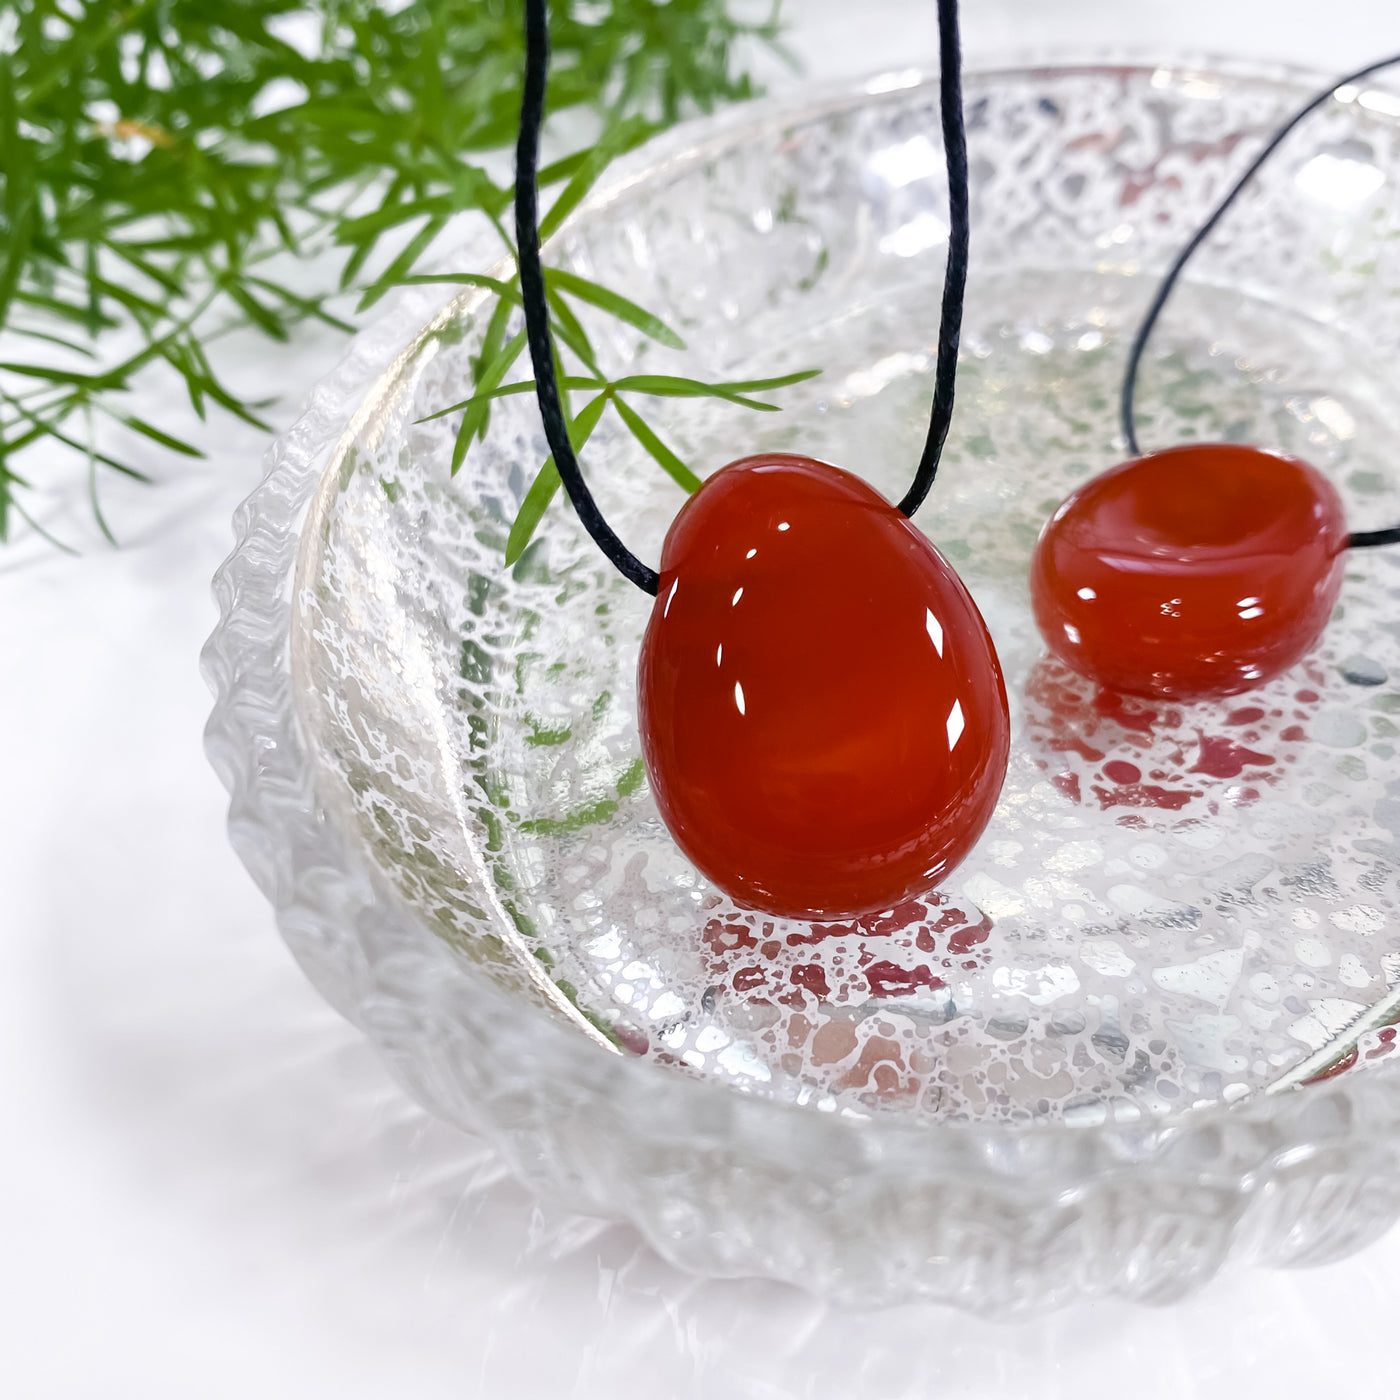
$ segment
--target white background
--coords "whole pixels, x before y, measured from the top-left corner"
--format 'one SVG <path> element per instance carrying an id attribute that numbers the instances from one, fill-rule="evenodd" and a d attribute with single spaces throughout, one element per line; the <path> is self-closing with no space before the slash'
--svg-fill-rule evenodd
<path id="1" fill-rule="evenodd" d="M 541 1210 L 502 1175 L 490 1152 L 429 1121 L 392 1086 L 358 1036 L 318 1001 L 279 941 L 270 914 L 223 839 L 224 795 L 202 759 L 199 736 L 208 705 L 195 656 L 214 619 L 206 583 L 229 544 L 228 516 L 259 475 L 260 436 L 223 425 L 207 434 L 208 463 L 169 469 L 161 489 L 110 497 L 122 550 L 88 543 L 77 561 L 23 543 L 0 552 L 0 1388 L 5 1397 L 318 1400 L 657 1396 L 662 1400 L 894 1400 L 898 1397 L 1357 1397 L 1389 1395 L 1400 1236 L 1342 1264 L 1302 1274 L 1234 1273 L 1174 1310 L 1096 1304 L 1019 1326 L 993 1326 L 932 1309 L 836 1315 L 793 1291 L 763 1284 L 702 1284 L 673 1274 L 628 1230 Z M 1285 60 L 1337 72 L 1400 48 L 1400 3 L 1376 0 L 964 0 L 971 63 L 1033 52 L 1079 57 L 1108 48 L 1159 56 L 1209 53 Z M 933 63 L 933 0 L 788 0 L 794 44 L 815 77 Z M 243 382 L 285 389 L 278 423 L 339 352 L 333 337 L 308 335 L 277 356 L 251 338 L 230 351 Z M 43 503 L 57 523 L 82 521 L 82 501 Z"/>

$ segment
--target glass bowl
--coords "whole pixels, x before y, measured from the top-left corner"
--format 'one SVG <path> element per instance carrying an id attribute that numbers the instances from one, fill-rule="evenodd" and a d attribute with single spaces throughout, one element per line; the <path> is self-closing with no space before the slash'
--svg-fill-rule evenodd
<path id="1" fill-rule="evenodd" d="M 938 893 L 861 924 L 804 925 L 745 913 L 699 877 L 672 846 L 646 789 L 635 726 L 634 668 L 650 601 L 612 572 L 558 501 L 521 562 L 504 568 L 504 535 L 545 450 L 531 400 L 504 399 L 456 478 L 448 470 L 457 417 L 428 418 L 459 399 L 486 319 L 476 290 L 437 310 L 416 291 L 363 336 L 272 452 L 267 478 L 237 515 L 237 547 L 215 583 L 223 615 L 204 656 L 217 695 L 207 748 L 232 795 L 231 834 L 307 973 L 429 1109 L 490 1138 L 529 1185 L 579 1208 L 631 1220 L 669 1261 L 709 1275 L 768 1275 L 862 1306 L 929 1298 L 1003 1316 L 1104 1293 L 1157 1301 L 1181 1296 L 1234 1256 L 1291 1265 L 1335 1258 L 1374 1238 L 1400 1211 L 1400 1081 L 1391 1061 L 1399 1012 L 1400 552 L 1358 551 L 1320 650 L 1275 683 L 1218 705 L 1160 705 L 1103 695 L 1046 659 L 1029 614 L 1025 567 L 1040 524 L 1070 487 L 1121 456 L 1114 414 L 1124 346 L 1161 270 L 1260 141 L 1315 84 L 1283 72 L 1094 64 L 973 74 L 966 81 L 975 235 L 955 424 L 938 485 L 917 520 L 961 572 L 994 632 L 1011 694 L 1014 756 L 997 815 L 971 856 Z M 657 432 L 703 473 L 753 451 L 796 450 L 857 470 L 893 498 L 903 490 L 924 435 L 946 230 L 936 87 L 906 73 L 843 91 L 753 106 L 677 131 L 625 162 L 552 243 L 551 259 L 623 292 L 670 321 L 689 347 L 669 350 L 604 317 L 586 320 L 607 370 L 736 379 L 822 368 L 769 415 L 702 398 L 635 400 Z M 1237 439 L 1305 456 L 1335 481 L 1357 530 L 1399 521 L 1400 98 L 1371 86 L 1345 92 L 1291 140 L 1194 263 L 1148 353 L 1141 394 L 1144 445 Z M 652 562 L 683 495 L 611 414 L 581 454 L 610 521 Z M 490 249 L 476 247 L 455 265 L 488 271 Z"/>

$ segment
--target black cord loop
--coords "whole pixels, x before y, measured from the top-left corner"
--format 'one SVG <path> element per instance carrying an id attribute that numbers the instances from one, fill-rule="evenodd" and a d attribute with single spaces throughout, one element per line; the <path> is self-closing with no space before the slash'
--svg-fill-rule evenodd
<path id="1" fill-rule="evenodd" d="M 548 0 L 525 0 L 526 62 L 516 166 L 515 213 L 522 303 L 542 422 L 559 476 L 580 520 L 603 553 L 625 577 L 654 597 L 658 592 L 659 575 L 627 549 L 604 519 L 585 481 L 570 439 L 556 372 L 538 230 L 538 161 L 549 65 Z M 951 420 L 969 254 L 969 203 L 967 151 L 962 99 L 960 43 L 957 0 L 938 0 L 940 51 L 940 109 L 949 185 L 950 229 L 930 427 L 915 479 L 897 509 L 910 517 L 924 501 L 934 481 Z"/>
<path id="2" fill-rule="evenodd" d="M 1339 89 L 1356 83 L 1380 70 L 1400 62 L 1400 55 L 1394 55 L 1351 72 L 1316 94 L 1278 129 L 1224 196 L 1206 221 L 1180 251 L 1161 283 L 1132 343 L 1120 398 L 1121 429 L 1132 457 L 1142 455 L 1135 429 L 1134 400 L 1139 369 L 1149 337 L 1186 263 L 1212 232 L 1252 178 L 1293 130 L 1316 110 L 1326 105 Z M 1367 547 L 1400 542 L 1400 525 L 1394 528 L 1350 534 L 1347 547 Z"/>
<path id="3" fill-rule="evenodd" d="M 627 579 L 654 597 L 659 590 L 658 573 L 637 558 L 607 524 L 585 481 L 569 436 L 558 385 L 541 256 L 538 223 L 538 160 L 541 128 L 543 123 L 549 61 L 548 0 L 525 0 L 526 60 L 516 166 L 515 205 L 517 254 L 527 338 L 536 382 L 536 395 L 547 439 L 557 471 L 580 520 L 602 552 Z"/>

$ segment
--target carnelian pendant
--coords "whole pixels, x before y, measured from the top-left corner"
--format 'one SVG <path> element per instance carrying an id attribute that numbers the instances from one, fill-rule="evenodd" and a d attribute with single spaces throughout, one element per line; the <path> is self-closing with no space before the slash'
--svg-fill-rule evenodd
<path id="1" fill-rule="evenodd" d="M 700 871 L 740 904 L 779 916 L 824 919 L 880 912 L 939 883 L 966 855 L 992 815 L 1004 777 L 1009 747 L 1007 700 L 999 664 L 982 616 L 952 568 L 920 531 L 863 480 L 831 466 L 799 456 L 767 455 L 737 461 L 711 476 L 672 523 L 663 549 L 657 598 L 643 641 L 639 670 L 639 718 L 644 756 L 653 793 L 675 841 Z"/>
<path id="2" fill-rule="evenodd" d="M 1204 444 L 1175 447 L 1134 459 L 1092 479 L 1065 500 L 1044 527 L 1031 563 L 1031 594 L 1036 621 L 1052 653 L 1112 691 L 1187 701 L 1225 696 L 1254 688 L 1297 662 L 1314 646 L 1329 618 L 1340 590 L 1348 537 L 1338 494 L 1321 474 L 1301 460 L 1245 446 Z"/>

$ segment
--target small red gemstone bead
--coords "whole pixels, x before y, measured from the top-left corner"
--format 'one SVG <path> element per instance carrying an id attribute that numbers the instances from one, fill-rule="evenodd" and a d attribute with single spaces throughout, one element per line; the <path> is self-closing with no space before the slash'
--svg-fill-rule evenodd
<path id="1" fill-rule="evenodd" d="M 1127 462 L 1091 480 L 1064 501 L 1043 529 L 1031 563 L 1031 595 L 1036 621 L 1052 653 L 1110 690 L 1188 701 L 1251 690 L 1297 662 L 1313 647 L 1329 619 L 1341 587 L 1347 531 L 1338 494 L 1321 474 L 1301 460 L 1242 445 L 1204 444 L 1172 448 Z"/>
<path id="2" fill-rule="evenodd" d="M 938 883 L 967 854 L 991 816 L 1003 782 L 1009 746 L 1007 702 L 999 665 L 982 617 L 952 567 L 911 523 L 861 479 L 810 458 L 774 454 L 735 462 L 712 476 L 677 516 L 665 540 L 657 600 L 643 641 L 639 671 L 639 720 L 648 776 L 661 812 L 681 850 L 706 876 L 742 904 L 778 916 L 823 919 L 879 912 Z"/>

